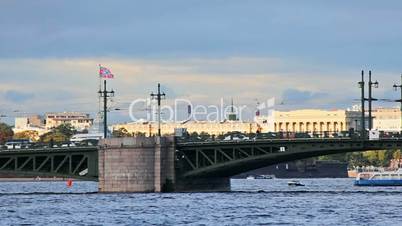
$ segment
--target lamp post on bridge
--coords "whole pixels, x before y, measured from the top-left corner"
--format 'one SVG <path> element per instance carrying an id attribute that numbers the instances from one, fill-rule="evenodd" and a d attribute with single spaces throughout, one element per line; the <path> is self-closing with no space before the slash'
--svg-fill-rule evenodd
<path id="1" fill-rule="evenodd" d="M 165 93 L 161 93 L 160 88 L 160 83 L 158 83 L 158 92 L 157 94 L 151 93 L 151 95 L 150 95 L 152 99 L 156 99 L 157 101 L 158 107 L 157 112 L 158 116 L 158 135 L 160 138 L 161 134 L 161 100 L 165 98 Z"/>
<path id="2" fill-rule="evenodd" d="M 398 89 L 399 88 L 401 92 L 400 95 L 400 99 L 394 101 L 396 102 L 400 102 L 400 108 L 401 116 L 401 120 L 400 129 L 401 133 L 400 136 L 402 133 L 402 73 L 401 75 L 401 84 L 398 85 L 396 84 L 393 85 L 394 90 L 397 91 Z"/>
<path id="3" fill-rule="evenodd" d="M 361 138 L 364 139 L 365 139 L 365 99 L 365 93 L 364 89 L 365 85 L 364 78 L 364 72 L 362 69 L 361 74 L 361 80 L 362 81 L 358 82 L 359 86 L 360 89 L 361 87 Z"/>
<path id="4" fill-rule="evenodd" d="M 369 97 L 368 98 L 368 109 L 369 113 L 368 120 L 368 127 L 369 131 L 372 130 L 373 126 L 372 108 L 372 101 L 377 101 L 378 99 L 372 97 L 372 88 L 378 88 L 379 84 L 378 81 L 372 82 L 371 73 L 371 69 L 369 72 L 369 80 L 368 84 L 369 88 L 368 93 Z"/>

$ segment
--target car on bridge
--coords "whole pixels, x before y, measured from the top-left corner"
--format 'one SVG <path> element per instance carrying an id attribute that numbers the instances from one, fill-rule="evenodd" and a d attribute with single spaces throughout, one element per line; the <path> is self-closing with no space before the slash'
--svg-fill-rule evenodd
<path id="1" fill-rule="evenodd" d="M 76 147 L 76 144 L 73 142 L 64 142 L 66 143 L 62 143 L 60 147 Z"/>
<path id="2" fill-rule="evenodd" d="M 235 135 L 231 135 L 227 136 L 222 140 L 226 141 L 230 141 L 232 140 L 237 141 L 242 140 L 240 141 L 249 140 L 251 139 L 247 136 L 243 134 L 237 134 Z"/>
<path id="3" fill-rule="evenodd" d="M 5 143 L 5 145 L 4 145 L 7 150 L 18 149 L 23 149 L 30 148 L 32 146 L 32 142 L 28 139 L 16 139 L 14 140 L 10 140 Z"/>

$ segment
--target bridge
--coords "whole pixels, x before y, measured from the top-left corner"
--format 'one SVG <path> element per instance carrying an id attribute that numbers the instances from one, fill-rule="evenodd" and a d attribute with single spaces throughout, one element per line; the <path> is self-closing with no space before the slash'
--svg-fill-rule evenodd
<path id="1" fill-rule="evenodd" d="M 240 173 L 284 162 L 331 154 L 372 150 L 402 149 L 402 139 L 392 138 L 385 138 L 377 140 L 367 140 L 348 138 L 313 138 L 291 139 L 269 139 L 234 141 L 191 142 L 176 141 L 172 138 L 144 137 L 140 138 L 113 138 L 102 141 L 99 146 L 83 147 L 45 148 L 10 150 L 0 150 L 0 173 L 25 176 L 64 177 L 88 180 L 99 180 L 103 191 L 119 191 L 116 184 L 123 184 L 127 191 L 153 191 L 176 190 L 190 190 L 198 188 L 202 190 L 215 190 L 229 185 L 229 178 Z M 134 183 L 135 187 L 130 187 L 127 183 Z M 158 183 L 159 189 L 152 190 Z M 140 184 L 141 179 L 147 186 Z M 115 185 L 108 187 L 109 182 Z M 166 188 L 167 184 L 173 188 Z"/>
<path id="2" fill-rule="evenodd" d="M 91 147 L 73 147 L 51 148 L 44 148 L 20 149 L 0 150 L 0 173 L 16 176 L 31 177 L 50 177 L 75 178 L 85 180 L 97 180 L 98 174 L 98 149 L 95 145 Z"/>

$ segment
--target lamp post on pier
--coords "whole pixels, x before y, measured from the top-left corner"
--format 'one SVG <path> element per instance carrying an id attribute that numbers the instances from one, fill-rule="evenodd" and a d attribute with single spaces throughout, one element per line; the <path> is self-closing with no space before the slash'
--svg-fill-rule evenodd
<path id="1" fill-rule="evenodd" d="M 157 101 L 158 107 L 157 111 L 158 123 L 158 135 L 160 138 L 161 134 L 161 100 L 165 98 L 165 93 L 161 93 L 160 88 L 160 83 L 158 83 L 158 93 L 154 94 L 155 93 L 151 93 L 151 95 L 150 95 L 152 99 L 156 99 Z"/>
<path id="2" fill-rule="evenodd" d="M 378 88 L 379 84 L 378 81 L 372 82 L 371 73 L 371 69 L 369 72 L 369 80 L 368 84 L 369 88 L 368 93 L 369 97 L 368 98 L 368 114 L 369 112 L 368 119 L 368 129 L 371 130 L 372 130 L 373 126 L 372 107 L 372 101 L 377 101 L 378 99 L 372 97 L 372 88 Z"/>
<path id="3" fill-rule="evenodd" d="M 107 105 L 107 101 L 109 97 L 113 97 L 114 95 L 114 91 L 107 91 L 106 82 L 106 80 L 104 80 L 104 89 L 103 91 L 101 90 L 98 91 L 100 97 L 103 97 L 103 118 L 104 136 L 105 140 L 107 137 L 108 132 L 107 121 L 107 111 L 108 113 Z"/>

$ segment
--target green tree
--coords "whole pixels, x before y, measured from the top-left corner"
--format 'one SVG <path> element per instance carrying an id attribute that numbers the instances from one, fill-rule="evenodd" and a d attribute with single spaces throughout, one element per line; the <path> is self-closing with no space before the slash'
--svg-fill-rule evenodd
<path id="1" fill-rule="evenodd" d="M 70 137 L 69 137 L 62 133 L 58 131 L 52 131 L 45 134 L 44 134 L 40 137 L 40 141 L 45 143 L 49 143 L 53 141 L 53 142 L 57 143 L 64 142 L 68 141 Z"/>
<path id="2" fill-rule="evenodd" d="M 201 132 L 199 135 L 202 140 L 206 140 L 210 138 L 210 134 L 209 134 L 205 132 Z"/>
<path id="3" fill-rule="evenodd" d="M 115 137 L 128 137 L 132 135 L 129 133 L 128 132 L 125 128 L 119 128 L 118 130 L 114 130 L 112 133 L 112 136 Z"/>
<path id="4" fill-rule="evenodd" d="M 379 162 L 378 151 L 367 151 L 363 153 L 363 156 L 368 160 L 369 164 L 369 165 L 378 166 L 379 164 Z"/>
<path id="5" fill-rule="evenodd" d="M 349 153 L 347 157 L 349 168 L 354 168 L 360 166 L 364 166 L 369 165 L 368 160 L 364 157 L 362 152 L 352 152 L 354 153 Z"/>
<path id="6" fill-rule="evenodd" d="M 339 154 L 335 154 L 323 156 L 321 156 L 317 159 L 322 160 L 331 160 L 343 162 L 347 161 L 347 157 L 346 153 L 341 153 Z"/>
<path id="7" fill-rule="evenodd" d="M 13 138 L 16 139 L 30 139 L 32 141 L 37 141 L 39 138 L 38 132 L 36 131 L 30 130 L 25 131 L 19 132 L 14 134 Z"/>
<path id="8" fill-rule="evenodd" d="M 58 127 L 54 128 L 54 132 L 57 132 L 62 134 L 68 137 L 69 138 L 75 134 L 76 134 L 77 131 L 75 129 L 71 124 L 67 123 L 59 125 Z"/>
<path id="9" fill-rule="evenodd" d="M 14 134 L 12 128 L 8 125 L 4 123 L 0 123 L 0 144 L 4 144 L 7 140 L 12 139 L 12 138 Z"/>
<path id="10" fill-rule="evenodd" d="M 398 150 L 394 151 L 393 155 L 393 159 L 401 159 L 401 150 Z"/>
<path id="11" fill-rule="evenodd" d="M 67 141 L 77 132 L 74 127 L 70 124 L 66 123 L 68 124 L 62 124 L 57 127 L 54 128 L 49 132 L 45 134 L 44 134 L 40 137 L 40 141 L 47 143 L 52 141 L 55 142 L 63 142 Z"/>
<path id="12" fill-rule="evenodd" d="M 199 134 L 196 132 L 192 132 L 191 135 L 190 133 L 188 138 L 192 141 L 199 141 L 200 139 Z"/>
<path id="13" fill-rule="evenodd" d="M 136 133 L 132 133 L 131 135 L 136 136 L 140 136 L 145 137 L 146 135 L 146 133 L 142 132 L 134 132 Z"/>

